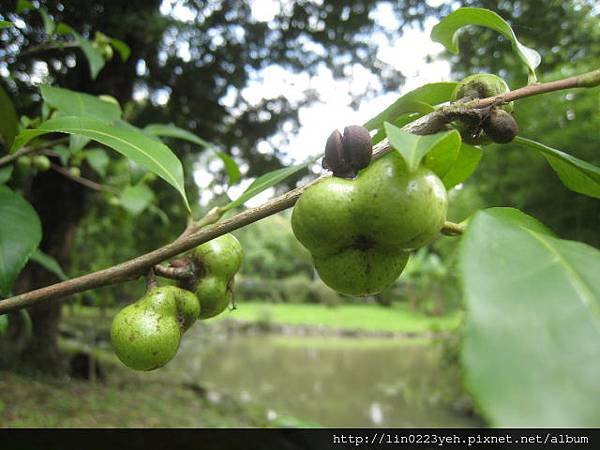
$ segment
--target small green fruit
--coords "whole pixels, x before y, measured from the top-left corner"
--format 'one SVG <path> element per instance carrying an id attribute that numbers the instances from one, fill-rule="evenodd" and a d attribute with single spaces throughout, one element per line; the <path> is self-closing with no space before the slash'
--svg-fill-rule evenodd
<path id="1" fill-rule="evenodd" d="M 32 162 L 34 167 L 40 172 L 44 172 L 50 169 L 51 163 L 48 157 L 44 155 L 38 155 L 33 158 Z"/>
<path id="2" fill-rule="evenodd" d="M 240 267 L 243 259 L 243 250 L 238 240 L 231 234 L 225 234 L 201 245 L 192 251 L 192 256 L 196 264 L 200 265 L 205 273 L 219 276 L 228 280 L 233 277 Z"/>
<path id="3" fill-rule="evenodd" d="M 80 177 L 81 175 L 81 171 L 79 167 L 73 166 L 68 169 L 70 175 L 74 177 Z"/>
<path id="4" fill-rule="evenodd" d="M 446 217 L 447 207 L 447 195 L 444 186 L 437 176 L 427 168 L 420 167 L 413 173 L 409 173 L 404 162 L 397 153 L 391 153 L 374 162 L 360 173 L 354 181 L 334 177 L 324 179 L 306 189 L 297 202 L 292 215 L 292 225 L 295 236 L 312 254 L 316 269 L 325 283 L 339 292 L 352 295 L 370 295 L 381 291 L 395 280 L 401 273 L 408 259 L 407 251 L 428 244 L 438 235 Z"/>
<path id="5" fill-rule="evenodd" d="M 111 327 L 111 342 L 116 354 L 123 363 L 134 370 L 152 370 L 163 366 L 174 357 L 178 349 L 182 333 L 198 318 L 200 307 L 196 298 L 193 294 L 174 286 L 165 286 L 152 289 L 138 301 L 123 308 L 114 318 Z"/>
<path id="6" fill-rule="evenodd" d="M 211 318 L 223 312 L 232 301 L 233 295 L 231 290 L 228 285 L 227 281 L 219 277 L 213 276 L 208 276 L 199 280 L 196 286 L 195 293 L 202 307 L 199 318 L 202 320 Z"/>

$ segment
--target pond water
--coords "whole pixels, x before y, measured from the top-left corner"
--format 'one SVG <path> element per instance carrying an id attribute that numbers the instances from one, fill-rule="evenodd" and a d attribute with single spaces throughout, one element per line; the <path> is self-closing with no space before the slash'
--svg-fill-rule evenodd
<path id="1" fill-rule="evenodd" d="M 479 419 L 470 414 L 469 400 L 461 389 L 457 369 L 443 365 L 443 346 L 423 339 L 399 339 L 300 337 L 269 335 L 232 336 L 207 343 L 205 330 L 186 336 L 172 365 L 180 374 L 183 369 L 186 378 L 233 396 L 244 402 L 253 402 L 267 408 L 268 418 L 274 421 L 287 417 L 292 417 L 307 425 L 335 427 L 470 427 L 482 425 Z"/>

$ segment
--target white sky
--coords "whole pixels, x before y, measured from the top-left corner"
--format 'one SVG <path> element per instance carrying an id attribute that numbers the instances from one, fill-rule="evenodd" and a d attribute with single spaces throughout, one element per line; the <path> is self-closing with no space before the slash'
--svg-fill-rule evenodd
<path id="1" fill-rule="evenodd" d="M 270 151 L 270 146 L 276 146 L 288 156 L 286 163 L 296 163 L 323 152 L 326 139 L 333 129 L 353 124 L 362 124 L 388 106 L 400 95 L 426 83 L 450 80 L 450 67 L 448 62 L 434 58 L 443 50 L 442 44 L 433 43 L 429 37 L 431 29 L 437 21 L 432 19 L 426 22 L 424 31 L 414 28 L 405 28 L 402 36 L 391 43 L 381 32 L 369 36 L 379 45 L 378 58 L 400 70 L 407 79 L 400 92 L 392 92 L 361 102 L 358 110 L 353 110 L 349 105 L 351 98 L 347 93 L 360 94 L 370 85 L 378 85 L 377 77 L 359 65 L 353 65 L 350 77 L 344 80 L 334 80 L 330 71 L 321 67 L 313 78 L 304 73 L 294 74 L 278 66 L 270 66 L 255 75 L 249 85 L 241 92 L 245 99 L 252 103 L 257 103 L 264 98 L 276 97 L 283 94 L 292 100 L 301 96 L 304 90 L 311 88 L 317 90 L 320 96 L 319 102 L 299 110 L 300 129 L 297 135 L 291 136 L 288 144 L 282 143 L 282 135 L 275 136 L 268 142 L 260 143 L 256 151 Z M 252 16 L 257 20 L 269 22 L 279 12 L 279 8 L 288 6 L 286 2 L 271 0 L 251 0 Z M 389 4 L 382 4 L 375 12 L 375 20 L 389 30 L 398 29 L 398 24 Z M 181 20 L 190 20 L 193 12 L 176 4 L 176 0 L 164 0 L 160 10 L 165 14 L 170 14 Z M 195 167 L 194 178 L 201 189 L 210 185 L 210 174 L 205 170 L 205 162 Z M 238 197 L 253 180 L 245 180 L 227 191 L 231 198 Z M 262 203 L 272 196 L 274 190 L 270 189 L 247 202 L 246 206 L 254 206 Z M 208 202 L 213 196 L 207 189 L 201 196 L 201 203 Z M 179 48 L 180 56 L 185 57 L 187 52 L 185 48 Z M 430 5 L 439 5 L 439 0 L 427 0 Z M 223 99 L 223 104 L 228 105 L 233 97 Z M 427 56 L 433 56 L 433 63 L 427 63 Z"/>

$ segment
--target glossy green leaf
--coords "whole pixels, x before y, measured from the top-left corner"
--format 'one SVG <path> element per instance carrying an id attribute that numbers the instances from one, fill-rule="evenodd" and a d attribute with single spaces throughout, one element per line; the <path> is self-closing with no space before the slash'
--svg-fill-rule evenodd
<path id="1" fill-rule="evenodd" d="M 8 21 L 0 20 L 0 29 L 7 28 L 14 26 L 14 24 L 13 23 Z"/>
<path id="2" fill-rule="evenodd" d="M 7 147 L 10 147 L 18 131 L 18 117 L 14 107 L 12 101 L 4 89 L 0 85 L 0 137 Z"/>
<path id="3" fill-rule="evenodd" d="M 460 270 L 467 309 L 462 358 L 466 384 L 491 426 L 503 427 L 600 427 L 600 409 L 597 400 L 600 396 L 600 252 L 586 244 L 558 239 L 534 219 L 514 209 L 492 208 L 477 213 L 470 221 L 461 243 L 460 256 Z"/>
<path id="4" fill-rule="evenodd" d="M 0 167 L 0 184 L 4 184 L 8 182 L 10 179 L 12 175 L 13 169 L 13 165 L 8 165 L 10 166 Z"/>
<path id="5" fill-rule="evenodd" d="M 106 152 L 102 149 L 89 149 L 85 150 L 84 155 L 86 160 L 89 165 L 99 176 L 104 177 L 106 176 L 106 172 L 110 159 Z"/>
<path id="6" fill-rule="evenodd" d="M 38 246 L 42 236 L 42 230 L 39 218 L 33 207 L 20 195 L 14 192 L 5 186 L 0 186 L 0 295 L 8 296 L 15 280 L 33 252 Z"/>
<path id="7" fill-rule="evenodd" d="M 474 25 L 483 26 L 494 30 L 500 33 L 510 41 L 515 52 L 527 67 L 529 72 L 529 80 L 531 84 L 536 81 L 535 70 L 542 60 L 538 52 L 521 44 L 510 26 L 504 19 L 494 12 L 486 9 L 465 7 L 466 8 L 460 8 L 451 13 L 434 26 L 431 32 L 431 39 L 435 42 L 441 43 L 446 49 L 455 54 L 459 53 L 458 40 L 458 31 L 465 26 Z"/>
<path id="8" fill-rule="evenodd" d="M 477 167 L 483 155 L 483 152 L 481 148 L 464 143 L 461 144 L 455 161 L 448 171 L 441 177 L 443 183 L 448 190 L 468 179 L 473 173 Z"/>
<path id="9" fill-rule="evenodd" d="M 435 145 L 426 155 L 423 164 L 435 173 L 441 179 L 448 174 L 456 162 L 461 148 L 461 135 L 455 130 L 456 132 L 451 132 L 443 145 Z"/>
<path id="10" fill-rule="evenodd" d="M 53 108 L 68 116 L 91 116 L 108 121 L 112 121 L 120 119 L 122 112 L 119 105 L 108 101 L 103 100 L 95 96 L 84 93 L 61 88 L 53 87 L 46 85 L 41 85 L 40 90 L 41 94 L 45 102 Z"/>
<path id="11" fill-rule="evenodd" d="M 259 194 L 265 190 L 278 184 L 284 180 L 315 162 L 320 156 L 309 160 L 303 163 L 296 165 L 279 169 L 266 173 L 259 177 L 236 199 L 223 207 L 225 211 L 230 210 L 245 203 L 245 202 Z"/>
<path id="12" fill-rule="evenodd" d="M 109 38 L 109 42 L 112 47 L 118 52 L 122 60 L 122 61 L 126 61 L 129 57 L 131 52 L 129 46 L 124 42 L 118 39 L 114 38 Z"/>
<path id="13" fill-rule="evenodd" d="M 364 125 L 367 129 L 372 130 L 382 127 L 384 122 L 394 122 L 394 120 L 405 113 L 414 112 L 427 113 L 433 110 L 431 105 L 435 105 L 449 101 L 457 84 L 456 82 L 439 82 L 424 85 L 403 95 L 383 111 L 365 123 Z"/>
<path id="14" fill-rule="evenodd" d="M 128 186 L 121 192 L 121 204 L 131 215 L 138 215 L 151 205 L 154 198 L 154 193 L 145 183 L 141 183 L 132 186 Z"/>
<path id="15" fill-rule="evenodd" d="M 241 179 L 241 173 L 238 164 L 228 155 L 224 152 L 220 151 L 215 145 L 208 142 L 188 131 L 171 124 L 150 124 L 144 128 L 145 131 L 156 136 L 170 137 L 187 141 L 209 149 L 214 152 L 214 154 L 222 160 L 229 180 L 229 185 L 234 185 Z"/>
<path id="16" fill-rule="evenodd" d="M 48 120 L 35 129 L 24 130 L 18 135 L 13 144 L 13 151 L 25 144 L 30 140 L 45 133 L 57 132 L 82 135 L 113 149 L 129 159 L 143 166 L 169 183 L 180 193 L 188 210 L 190 209 L 185 192 L 182 164 L 172 151 L 165 145 L 150 138 L 143 132 L 131 126 L 124 127 L 120 126 L 120 121 L 114 124 L 102 121 L 92 117 L 77 117 L 65 116 Z"/>
<path id="17" fill-rule="evenodd" d="M 431 151 L 452 153 L 457 151 L 461 142 L 459 133 L 455 130 L 422 136 L 409 133 L 387 122 L 384 125 L 390 145 L 401 155 L 405 162 L 409 171 L 414 172 L 420 164 L 422 159 Z"/>
<path id="18" fill-rule="evenodd" d="M 536 150 L 542 154 L 559 177 L 563 184 L 572 191 L 592 197 L 596 198 L 600 198 L 600 169 L 592 164 L 574 157 L 568 154 L 535 141 L 518 136 L 515 138 L 514 142 Z"/>
<path id="19" fill-rule="evenodd" d="M 46 254 L 37 248 L 31 255 L 30 260 L 35 262 L 57 276 L 61 280 L 65 280 L 69 277 L 67 277 L 57 261 L 52 257 Z"/>

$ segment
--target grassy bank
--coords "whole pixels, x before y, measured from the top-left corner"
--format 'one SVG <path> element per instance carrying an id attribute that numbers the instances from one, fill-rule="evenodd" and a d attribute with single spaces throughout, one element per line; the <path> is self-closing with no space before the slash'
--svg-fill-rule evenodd
<path id="1" fill-rule="evenodd" d="M 456 329 L 460 324 L 462 313 L 456 312 L 439 317 L 429 316 L 419 312 L 411 310 L 407 304 L 395 304 L 389 308 L 371 304 L 344 304 L 333 307 L 327 307 L 316 304 L 278 304 L 254 302 L 244 302 L 238 304 L 238 309 L 224 313 L 215 320 L 231 319 L 255 322 L 264 321 L 278 324 L 316 326 L 337 329 L 359 330 L 380 332 L 384 331 L 414 333 L 433 331 L 447 331 Z"/>

